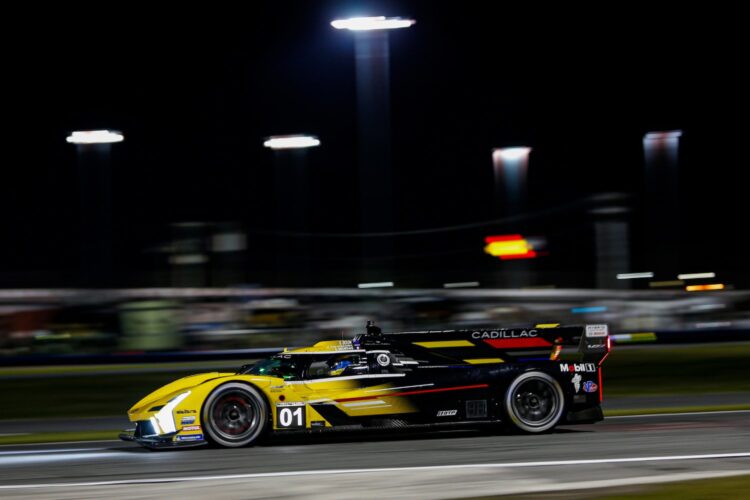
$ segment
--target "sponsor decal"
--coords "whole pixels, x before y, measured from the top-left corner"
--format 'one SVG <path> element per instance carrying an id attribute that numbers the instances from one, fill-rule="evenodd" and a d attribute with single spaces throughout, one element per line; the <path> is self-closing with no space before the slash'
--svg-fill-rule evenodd
<path id="1" fill-rule="evenodd" d="M 529 330 L 503 330 L 481 331 L 474 331 L 471 335 L 473 339 L 503 339 L 524 338 L 537 337 L 539 332 L 535 329 L 531 329 Z"/>
<path id="2" fill-rule="evenodd" d="M 437 417 L 442 417 L 453 416 L 457 415 L 457 410 L 455 409 L 453 410 L 442 410 L 437 412 Z"/>
<path id="3" fill-rule="evenodd" d="M 384 353 L 383 353 L 377 355 L 376 360 L 378 364 L 379 365 L 385 367 L 389 365 L 391 360 L 389 355 Z"/>
<path id="4" fill-rule="evenodd" d="M 278 402 L 274 405 L 277 407 L 289 407 L 304 406 L 306 402 Z"/>
<path id="5" fill-rule="evenodd" d="M 588 350 L 598 350 L 605 349 L 605 345 L 603 344 L 587 344 L 586 346 Z"/>
<path id="6" fill-rule="evenodd" d="M 325 421 L 311 421 L 311 427 L 314 428 L 320 428 L 325 427 Z"/>
<path id="7" fill-rule="evenodd" d="M 561 363 L 560 368 L 561 372 L 578 373 L 582 372 L 589 373 L 596 373 L 596 365 L 593 363 Z"/>
<path id="8" fill-rule="evenodd" d="M 585 332 L 586 337 L 590 338 L 601 337 L 606 337 L 608 334 L 608 326 L 605 324 L 600 324 L 596 325 L 586 325 Z"/>
<path id="9" fill-rule="evenodd" d="M 201 430 L 201 426 L 199 425 L 189 425 L 191 426 L 186 426 L 182 427 L 182 431 L 199 431 Z"/>
<path id="10" fill-rule="evenodd" d="M 571 381 L 577 394 L 580 391 L 582 378 L 580 374 L 577 373 L 573 376 Z"/>
<path id="11" fill-rule="evenodd" d="M 179 441 L 200 441 L 204 439 L 202 434 L 196 434 L 192 435 L 180 435 L 176 436 L 176 440 Z"/>
<path id="12" fill-rule="evenodd" d="M 588 393 L 592 393 L 597 391 L 598 390 L 598 386 L 595 382 L 591 381 L 585 381 L 583 385 L 583 390 Z"/>
<path id="13" fill-rule="evenodd" d="M 197 410 L 183 409 L 182 410 L 178 410 L 174 413 L 179 414 L 195 414 Z"/>
<path id="14" fill-rule="evenodd" d="M 181 420 L 181 424 L 183 425 L 187 425 L 195 423 L 196 417 L 194 416 L 189 416 L 187 417 L 182 417 Z"/>

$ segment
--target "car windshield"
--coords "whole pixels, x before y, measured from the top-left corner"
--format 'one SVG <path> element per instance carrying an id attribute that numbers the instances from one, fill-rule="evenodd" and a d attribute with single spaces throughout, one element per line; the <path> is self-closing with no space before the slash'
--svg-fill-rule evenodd
<path id="1" fill-rule="evenodd" d="M 279 377 L 286 380 L 298 378 L 300 373 L 300 367 L 295 357 L 287 355 L 279 355 L 268 359 L 262 360 L 251 366 L 243 370 L 242 373 L 256 375 L 261 375 Z"/>

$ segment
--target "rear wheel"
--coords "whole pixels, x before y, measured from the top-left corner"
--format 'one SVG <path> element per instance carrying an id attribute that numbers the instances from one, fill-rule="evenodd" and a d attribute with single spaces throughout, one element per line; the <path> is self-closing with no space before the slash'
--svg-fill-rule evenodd
<path id="1" fill-rule="evenodd" d="M 504 407 L 510 423 L 517 429 L 531 433 L 540 433 L 552 429 L 560 420 L 564 411 L 564 394 L 558 382 L 551 376 L 542 372 L 533 371 L 524 373 L 514 379 L 506 393 Z"/>
<path id="2" fill-rule="evenodd" d="M 217 444 L 227 447 L 239 447 L 249 445 L 261 437 L 267 427 L 268 417 L 268 408 L 264 398 L 255 388 L 244 384 L 236 383 L 229 383 L 218 387 L 209 396 L 203 408 L 202 420 L 208 438 Z"/>

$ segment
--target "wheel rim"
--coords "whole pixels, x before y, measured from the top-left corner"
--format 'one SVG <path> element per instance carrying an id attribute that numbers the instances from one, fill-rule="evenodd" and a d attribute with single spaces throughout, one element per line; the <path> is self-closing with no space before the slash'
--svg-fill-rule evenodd
<path id="1" fill-rule="evenodd" d="M 556 418 L 560 404 L 560 399 L 558 394 L 554 387 L 547 381 L 543 379 L 530 379 L 519 384 L 512 395 L 511 401 L 513 411 L 517 418 L 524 424 L 531 427 L 542 427 L 554 420 Z"/>
<path id="2" fill-rule="evenodd" d="M 252 434 L 258 425 L 260 409 L 256 401 L 248 394 L 243 391 L 233 390 L 224 393 L 211 405 L 210 414 L 214 429 L 223 439 L 230 441 L 240 441 Z"/>

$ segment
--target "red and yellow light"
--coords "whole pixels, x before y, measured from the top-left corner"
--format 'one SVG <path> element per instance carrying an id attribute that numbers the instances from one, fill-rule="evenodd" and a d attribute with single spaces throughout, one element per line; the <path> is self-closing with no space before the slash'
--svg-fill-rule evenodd
<path id="1" fill-rule="evenodd" d="M 489 236 L 485 238 L 486 245 L 484 249 L 485 253 L 504 260 L 519 259 L 528 259 L 537 257 L 537 253 L 534 249 L 533 245 L 519 234 L 507 235 Z"/>

